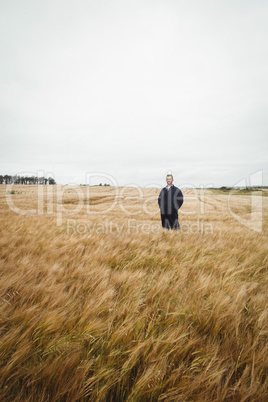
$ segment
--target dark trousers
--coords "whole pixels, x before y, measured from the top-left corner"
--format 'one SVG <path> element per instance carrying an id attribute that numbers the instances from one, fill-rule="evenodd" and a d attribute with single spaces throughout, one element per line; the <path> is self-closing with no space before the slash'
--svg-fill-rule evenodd
<path id="1" fill-rule="evenodd" d="M 167 215 L 161 215 L 161 217 L 162 227 L 169 230 L 171 229 L 178 230 L 180 228 L 178 219 L 176 216 L 175 218 L 171 216 Z"/>

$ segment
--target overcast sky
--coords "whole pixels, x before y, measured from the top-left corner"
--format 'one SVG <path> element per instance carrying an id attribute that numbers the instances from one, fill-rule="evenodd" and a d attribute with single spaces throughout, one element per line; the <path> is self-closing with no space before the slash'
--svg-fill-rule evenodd
<path id="1" fill-rule="evenodd" d="M 268 139 L 268 0 L 111 0 L 107 1 L 99 0 L 0 0 L 1 57 L 0 70 L 0 174 L 16 174 L 44 172 L 45 176 L 53 175 L 58 184 L 86 183 L 86 173 L 107 173 L 120 185 L 164 185 L 165 175 L 171 170 L 177 186 L 190 185 L 233 185 L 257 171 L 263 170 L 263 184 L 268 185 L 267 143 Z"/>

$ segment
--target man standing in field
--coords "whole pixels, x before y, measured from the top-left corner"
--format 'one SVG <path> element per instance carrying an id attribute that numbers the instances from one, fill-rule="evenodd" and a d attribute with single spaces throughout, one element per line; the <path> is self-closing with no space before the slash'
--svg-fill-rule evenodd
<path id="1" fill-rule="evenodd" d="M 158 202 L 160 210 L 161 217 L 162 227 L 168 229 L 179 229 L 178 212 L 183 203 L 183 195 L 180 189 L 173 185 L 173 177 L 170 173 L 166 177 L 167 186 L 162 189 L 160 193 L 158 198 Z"/>

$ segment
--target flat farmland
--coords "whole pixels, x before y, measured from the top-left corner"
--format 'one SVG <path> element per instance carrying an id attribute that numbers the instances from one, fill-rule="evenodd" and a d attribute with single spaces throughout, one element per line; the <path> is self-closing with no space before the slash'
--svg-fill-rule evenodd
<path id="1" fill-rule="evenodd" d="M 183 189 L 184 203 L 179 212 L 180 231 L 162 230 L 157 200 L 160 189 L 152 188 L 97 186 L 70 186 L 0 185 L 0 354 L 0 401 L 239 401 L 267 401 L 268 325 L 267 269 L 268 265 L 268 198 L 265 190 L 244 195 L 201 189 Z"/>

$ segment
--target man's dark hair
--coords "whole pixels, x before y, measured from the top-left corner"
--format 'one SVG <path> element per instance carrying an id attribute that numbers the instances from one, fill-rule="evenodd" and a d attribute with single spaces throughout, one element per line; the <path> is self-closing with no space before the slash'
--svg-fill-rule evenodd
<path id="1" fill-rule="evenodd" d="M 171 176 L 173 180 L 173 175 L 171 174 L 167 174 L 166 177 Z"/>

